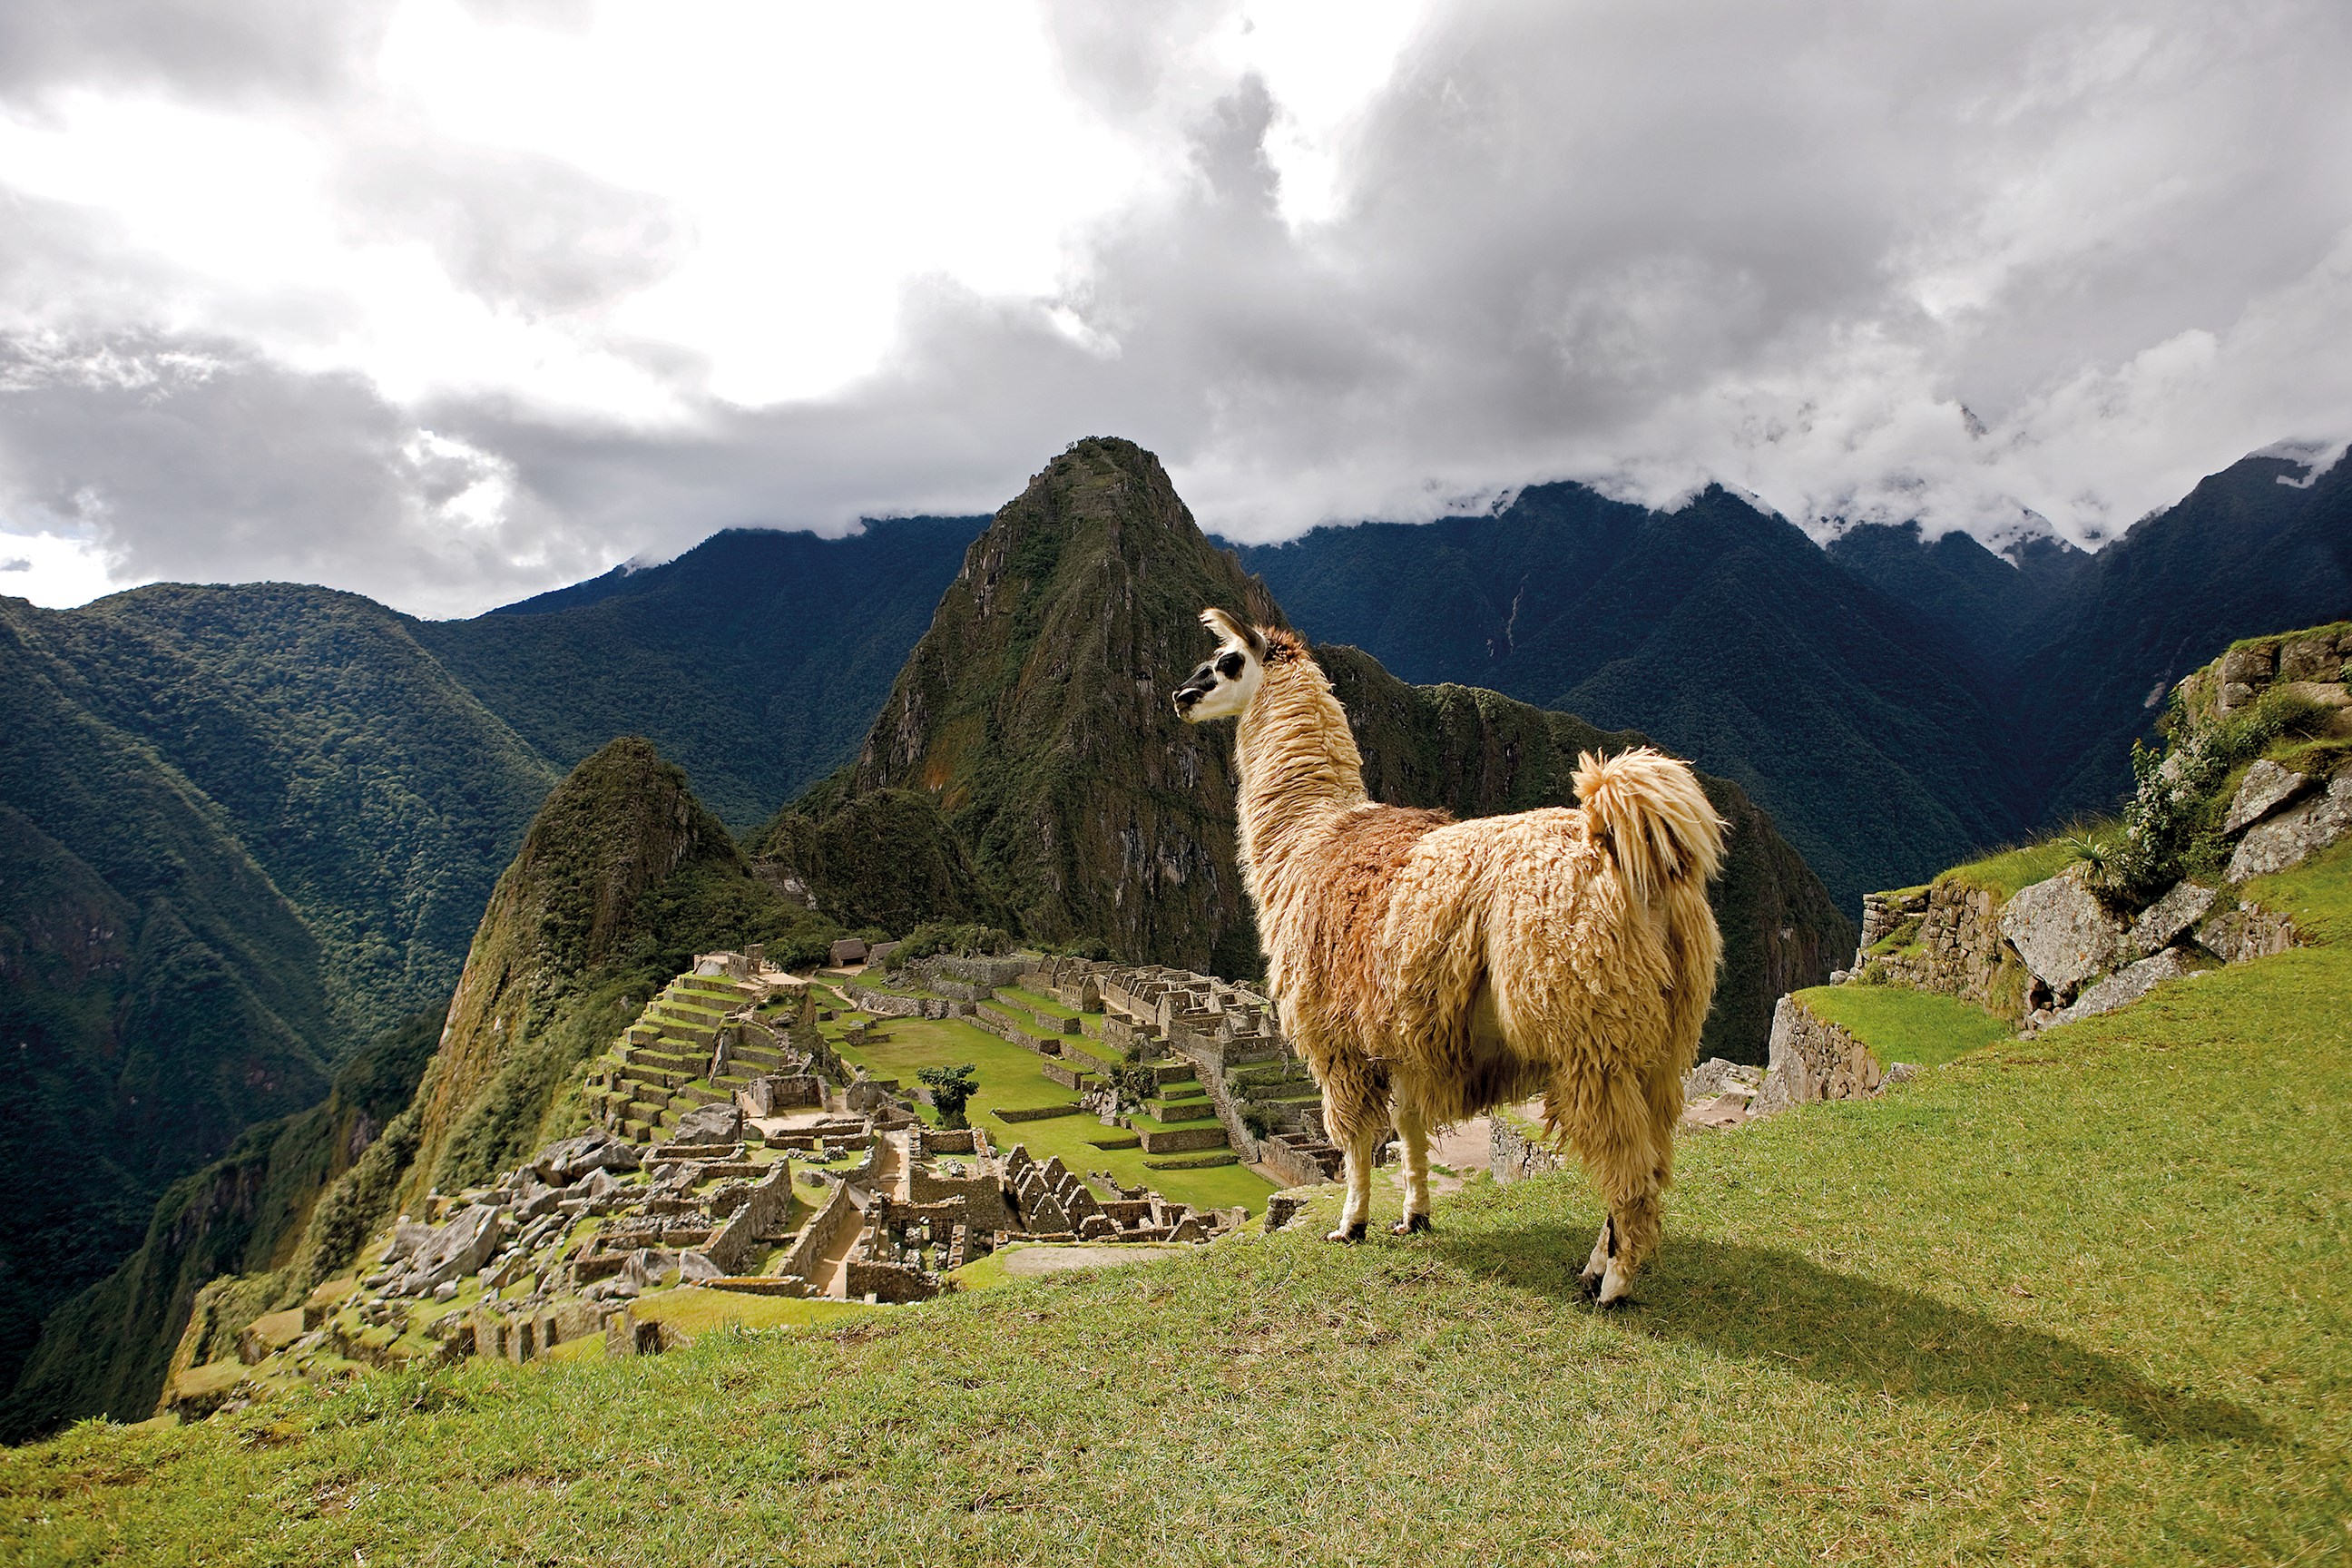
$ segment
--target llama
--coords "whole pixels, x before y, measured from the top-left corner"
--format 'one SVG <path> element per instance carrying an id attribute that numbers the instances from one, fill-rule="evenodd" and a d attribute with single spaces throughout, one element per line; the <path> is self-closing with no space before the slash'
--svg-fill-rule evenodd
<path id="1" fill-rule="evenodd" d="M 1682 1084 L 1711 1001 L 1722 943 L 1705 890 L 1721 863 L 1725 827 L 1685 764 L 1644 746 L 1606 760 L 1586 752 L 1574 777 L 1581 809 L 1549 808 L 1472 821 L 1370 802 L 1362 783 L 1360 753 L 1328 679 L 1297 637 L 1210 609 L 1200 619 L 1221 639 L 1217 650 L 1173 695 L 1178 715 L 1192 722 L 1236 718 L 1240 857 L 1283 1026 L 1305 1055 L 1323 1093 L 1326 1129 L 1346 1155 L 1346 1195 L 1333 1241 L 1360 1241 L 1367 1231 L 1372 1160 L 1391 1122 L 1403 1145 L 1403 1235 L 1429 1228 L 1428 1131 L 1541 1092 L 1549 1135 L 1573 1145 L 1603 1196 L 1607 1214 L 1580 1284 L 1604 1305 L 1620 1301 L 1661 1237 L 1660 1194 L 1669 1179 Z"/>

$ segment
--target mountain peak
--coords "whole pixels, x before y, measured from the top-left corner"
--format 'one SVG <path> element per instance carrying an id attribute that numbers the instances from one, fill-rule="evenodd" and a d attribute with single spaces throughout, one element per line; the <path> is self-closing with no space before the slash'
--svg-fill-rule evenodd
<path id="1" fill-rule="evenodd" d="M 982 872 L 1010 895 L 1014 918 L 1040 941 L 1097 933 L 1126 955 L 1203 967 L 1213 961 L 1209 932 L 1246 932 L 1247 916 L 1234 864 L 1229 738 L 1178 723 L 1167 695 L 1206 649 L 1195 618 L 1201 607 L 1216 605 L 1264 624 L 1286 624 L 1265 588 L 1202 533 L 1157 458 L 1130 440 L 1090 437 L 1054 458 L 974 542 L 862 747 L 849 782 L 855 795 L 902 788 L 929 795 L 971 846 Z M 1242 945 L 1225 957 L 1247 968 L 1255 949 Z"/>

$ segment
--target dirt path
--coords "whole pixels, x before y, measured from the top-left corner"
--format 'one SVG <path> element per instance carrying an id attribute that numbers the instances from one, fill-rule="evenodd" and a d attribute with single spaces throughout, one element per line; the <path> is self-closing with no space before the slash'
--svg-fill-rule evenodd
<path id="1" fill-rule="evenodd" d="M 1111 1267 L 1164 1258 L 1189 1250 L 1186 1247 L 1132 1243 L 1114 1246 L 1045 1245 L 1023 1247 L 1006 1253 L 1003 1270 L 1010 1277 L 1027 1278 L 1070 1270 Z"/>

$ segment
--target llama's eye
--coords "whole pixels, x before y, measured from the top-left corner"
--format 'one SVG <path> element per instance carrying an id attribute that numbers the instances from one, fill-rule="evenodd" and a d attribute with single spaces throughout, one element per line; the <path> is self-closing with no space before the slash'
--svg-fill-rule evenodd
<path id="1" fill-rule="evenodd" d="M 1217 669 L 1226 679 L 1236 679 L 1242 671 L 1244 662 L 1243 656 L 1237 653 L 1228 653 L 1217 661 Z"/>

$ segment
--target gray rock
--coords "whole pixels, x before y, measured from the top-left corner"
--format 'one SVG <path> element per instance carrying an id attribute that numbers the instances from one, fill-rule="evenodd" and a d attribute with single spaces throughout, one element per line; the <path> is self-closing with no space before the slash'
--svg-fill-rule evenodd
<path id="1" fill-rule="evenodd" d="M 2198 942 L 2226 963 L 2238 963 L 2282 952 L 2298 944 L 2298 938 L 2291 919 L 2242 900 L 2234 908 L 2207 921 L 2197 931 Z"/>
<path id="2" fill-rule="evenodd" d="M 395 1225 L 393 1238 L 382 1259 L 386 1265 L 405 1260 L 415 1255 L 418 1247 L 425 1243 L 433 1234 L 432 1228 L 404 1215 Z"/>
<path id="3" fill-rule="evenodd" d="M 593 1170 L 634 1170 L 639 1166 L 640 1155 L 635 1145 L 600 1130 L 562 1141 L 541 1150 L 530 1163 L 530 1169 L 544 1183 L 558 1187 L 570 1186 Z"/>
<path id="4" fill-rule="evenodd" d="M 455 1280 L 447 1280 L 435 1287 L 432 1292 L 434 1300 L 445 1302 L 453 1299 L 457 1294 L 458 1283 Z"/>
<path id="5" fill-rule="evenodd" d="M 2250 765 L 2226 815 L 2223 826 L 2223 833 L 2235 833 L 2266 816 L 2304 792 L 2312 783 L 2310 776 L 2294 772 L 2265 758 Z"/>
<path id="6" fill-rule="evenodd" d="M 403 1294 L 420 1294 L 463 1275 L 478 1272 L 497 1250 L 504 1227 L 499 1210 L 486 1204 L 478 1204 L 466 1208 L 430 1234 L 415 1256 L 410 1271 L 402 1283 Z"/>
<path id="7" fill-rule="evenodd" d="M 1922 1069 L 1918 1064 L 1897 1061 L 1888 1066 L 1882 1080 L 1881 1089 L 1911 1081 L 1916 1078 Z"/>
<path id="8" fill-rule="evenodd" d="M 2031 971 L 2054 992 L 2065 994 L 2113 968 L 2120 955 L 2123 930 L 2072 870 L 2020 890 L 2002 908 L 1998 922 L 2003 936 L 2015 947 Z"/>
<path id="9" fill-rule="evenodd" d="M 1759 1093 L 1750 1103 L 1750 1113 L 1760 1118 L 1806 1103 L 1816 1098 L 1813 1076 L 1803 1054 L 1796 1048 L 1801 1010 L 1791 995 L 1783 994 L 1776 1005 L 1768 1050 L 1768 1068 Z"/>
<path id="10" fill-rule="evenodd" d="M 2217 895 L 2216 890 L 2184 879 L 2145 910 L 2126 935 L 2125 945 L 2130 953 L 2141 955 L 2156 953 L 2167 948 L 2206 914 Z"/>
<path id="11" fill-rule="evenodd" d="M 2178 949 L 2168 949 L 2121 970 L 2084 992 L 2071 1005 L 2059 1013 L 2054 1022 L 2063 1025 L 2119 1009 L 2144 997 L 2156 984 L 2196 973 L 2196 967 Z"/>
<path id="12" fill-rule="evenodd" d="M 2317 795 L 2249 829 L 2232 857 L 2226 874 L 2232 882 L 2290 869 L 2352 832 L 2352 770 L 2336 774 L 2324 794 Z"/>
<path id="13" fill-rule="evenodd" d="M 1761 1082 L 1762 1073 L 1758 1068 L 1732 1063 L 1726 1058 L 1715 1058 L 1701 1064 L 1685 1076 L 1683 1086 L 1685 1101 L 1694 1101 L 1727 1093 L 1747 1097 L 1756 1092 Z"/>
<path id="14" fill-rule="evenodd" d="M 723 1277 L 723 1270 L 705 1254 L 699 1251 L 687 1250 L 678 1254 L 678 1266 L 681 1283 L 692 1283 Z"/>
<path id="15" fill-rule="evenodd" d="M 700 1107 L 682 1116 L 671 1143 L 688 1145 L 728 1144 L 740 1141 L 744 1119 L 739 1107 L 729 1102 Z"/>
<path id="16" fill-rule="evenodd" d="M 2343 658 L 2337 651 L 2337 641 L 2332 635 L 2315 635 L 2295 639 L 2284 644 L 2280 648 L 2277 670 L 2279 679 L 2285 682 L 2316 681 L 2330 682 L 2336 679 L 2342 668 Z"/>

